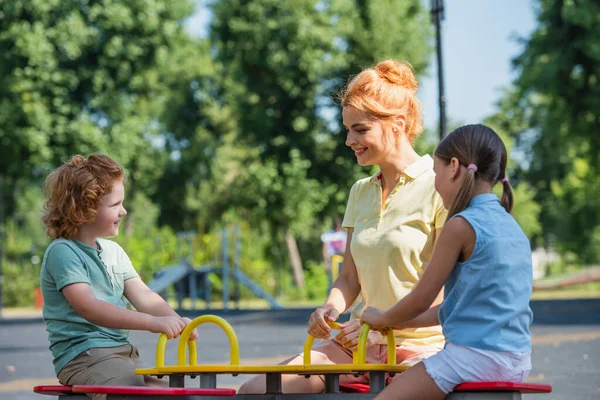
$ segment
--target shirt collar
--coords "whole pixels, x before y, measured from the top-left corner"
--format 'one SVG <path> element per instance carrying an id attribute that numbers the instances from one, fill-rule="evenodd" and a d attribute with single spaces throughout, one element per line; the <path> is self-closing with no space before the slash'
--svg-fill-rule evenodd
<path id="1" fill-rule="evenodd" d="M 470 200 L 468 205 L 469 207 L 474 206 L 476 206 L 487 202 L 494 201 L 498 202 L 499 201 L 497 196 L 493 193 L 484 193 L 486 194 L 481 194 L 474 197 Z"/>
<path id="2" fill-rule="evenodd" d="M 87 244 L 77 240 L 73 239 L 73 242 L 81 249 L 87 254 L 90 256 L 95 256 L 99 257 L 102 253 L 102 248 L 99 242 L 97 240 L 96 242 L 97 248 L 91 246 Z"/>
<path id="3" fill-rule="evenodd" d="M 433 169 L 433 159 L 429 155 L 425 155 L 405 169 L 403 173 L 406 176 L 410 179 L 415 179 L 422 174 L 428 170 Z M 372 176 L 371 175 L 370 181 L 379 185 L 382 175 L 381 171 L 379 171 Z"/>

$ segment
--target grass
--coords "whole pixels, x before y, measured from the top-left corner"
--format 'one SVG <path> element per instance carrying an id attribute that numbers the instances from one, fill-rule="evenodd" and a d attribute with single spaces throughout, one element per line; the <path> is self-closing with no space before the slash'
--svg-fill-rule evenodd
<path id="1" fill-rule="evenodd" d="M 532 299 L 537 300 L 566 299 L 579 299 L 600 298 L 600 282 L 591 282 L 587 283 L 575 285 L 564 288 L 544 290 L 537 290 L 533 292 Z"/>
<path id="2" fill-rule="evenodd" d="M 565 288 L 546 290 L 537 290 L 533 292 L 532 299 L 537 300 L 568 299 L 583 299 L 600 298 L 600 282 L 592 282 L 588 283 L 575 285 Z M 305 300 L 279 299 L 280 304 L 285 308 L 316 308 L 322 305 L 325 299 L 323 295 L 323 299 L 315 300 Z M 2 311 L 2 316 L 7 317 L 32 314 L 41 312 L 31 305 L 30 307 L 5 307 Z M 249 310 L 251 309 L 262 310 L 266 310 L 270 308 L 269 304 L 265 301 L 261 299 L 244 299 L 239 302 L 239 309 Z M 211 309 L 223 309 L 223 302 L 220 300 L 209 303 Z M 182 304 L 184 309 L 192 309 L 192 305 L 190 299 L 185 299 Z M 205 309 L 205 303 L 199 299 L 196 303 L 197 309 L 201 310 Z M 172 297 L 168 302 L 172 308 L 177 308 L 177 303 Z M 236 302 L 232 301 L 228 304 L 230 309 L 234 309 L 238 308 Z"/>

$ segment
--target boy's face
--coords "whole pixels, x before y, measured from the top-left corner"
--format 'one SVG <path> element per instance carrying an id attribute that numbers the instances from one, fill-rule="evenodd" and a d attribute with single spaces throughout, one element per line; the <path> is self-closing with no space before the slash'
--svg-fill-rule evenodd
<path id="1" fill-rule="evenodd" d="M 123 182 L 119 180 L 114 183 L 112 190 L 102 198 L 100 205 L 97 211 L 95 220 L 88 224 L 87 230 L 98 238 L 111 237 L 117 236 L 121 219 L 127 212 L 123 205 L 124 197 L 125 194 Z"/>

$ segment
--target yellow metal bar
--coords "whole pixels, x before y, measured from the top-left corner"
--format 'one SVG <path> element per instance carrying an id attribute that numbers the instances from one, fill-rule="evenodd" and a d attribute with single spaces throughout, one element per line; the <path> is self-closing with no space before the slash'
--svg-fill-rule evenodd
<path id="1" fill-rule="evenodd" d="M 393 329 L 390 329 L 387 334 L 388 359 L 388 365 L 396 365 L 396 341 Z"/>
<path id="2" fill-rule="evenodd" d="M 356 359 L 354 362 L 358 364 L 365 364 L 366 362 L 367 341 L 370 328 L 369 324 L 363 324 L 360 332 L 358 345 L 358 349 L 356 353 Z M 396 345 L 394 333 L 391 328 L 386 335 L 387 340 L 388 354 L 388 365 L 396 365 Z"/>
<path id="3" fill-rule="evenodd" d="M 162 332 L 157 343 L 155 359 L 157 369 L 164 366 L 164 357 L 166 348 L 166 344 L 168 339 L 167 335 Z M 190 360 L 190 365 L 197 365 L 197 347 L 195 341 L 188 341 L 188 348 Z"/>
<path id="4" fill-rule="evenodd" d="M 162 333 L 161 333 L 159 337 L 159 338 L 156 349 L 156 364 L 155 364 L 157 368 L 165 366 L 164 365 L 164 357 L 165 353 L 166 345 L 168 338 L 166 334 Z"/>
<path id="5" fill-rule="evenodd" d="M 229 323 L 222 318 L 214 315 L 203 315 L 192 320 L 186 327 L 181 334 L 178 344 L 178 349 L 177 353 L 178 361 L 178 365 L 182 366 L 186 365 L 186 342 L 189 342 L 189 338 L 193 330 L 198 326 L 205 323 L 213 323 L 221 327 L 228 337 L 230 346 L 230 365 L 238 365 L 240 357 L 239 352 L 239 342 L 234 330 Z M 194 360 L 193 353 L 190 347 L 190 363 L 196 364 L 198 360 Z"/>
<path id="6" fill-rule="evenodd" d="M 189 341 L 188 339 L 188 348 L 190 361 L 189 364 L 192 365 L 196 365 L 197 363 L 197 349 L 196 342 L 194 341 Z"/>
<path id="7" fill-rule="evenodd" d="M 224 365 L 199 365 L 167 366 L 160 368 L 144 368 L 135 370 L 136 375 L 167 375 L 179 373 L 188 374 L 210 373 L 223 374 L 263 374 L 270 373 L 293 374 L 325 374 L 329 373 L 348 374 L 359 372 L 371 372 L 375 371 L 394 372 L 404 372 L 409 366 L 399 365 L 377 364 L 348 364 L 304 365 L 299 365 Z"/>
<path id="8" fill-rule="evenodd" d="M 362 364 L 366 363 L 366 358 L 367 340 L 370 327 L 368 324 L 363 324 L 360 331 L 358 343 L 358 348 L 356 352 L 357 356 L 356 357 L 356 364 Z"/>
<path id="9" fill-rule="evenodd" d="M 309 335 L 306 340 L 304 346 L 303 358 L 304 360 L 304 365 L 310 365 L 311 363 L 311 351 L 315 338 L 311 335 Z M 332 321 L 327 321 L 328 325 L 333 329 L 340 330 L 340 324 L 336 322 Z"/>
<path id="10" fill-rule="evenodd" d="M 337 279 L 341 270 L 341 266 L 343 262 L 343 256 L 339 255 L 333 255 L 331 258 L 331 264 L 332 282 L 335 282 Z"/>

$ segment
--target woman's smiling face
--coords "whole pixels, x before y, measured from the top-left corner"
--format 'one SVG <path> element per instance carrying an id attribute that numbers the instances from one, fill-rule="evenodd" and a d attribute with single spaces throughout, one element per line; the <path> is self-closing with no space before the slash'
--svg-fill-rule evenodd
<path id="1" fill-rule="evenodd" d="M 343 108 L 342 116 L 343 118 L 343 124 L 347 131 L 347 136 L 345 144 L 353 150 L 357 159 L 358 164 L 362 166 L 373 165 L 379 165 L 390 151 L 390 147 L 395 143 L 396 139 L 392 133 L 392 123 L 374 118 L 362 111 L 350 106 Z"/>

